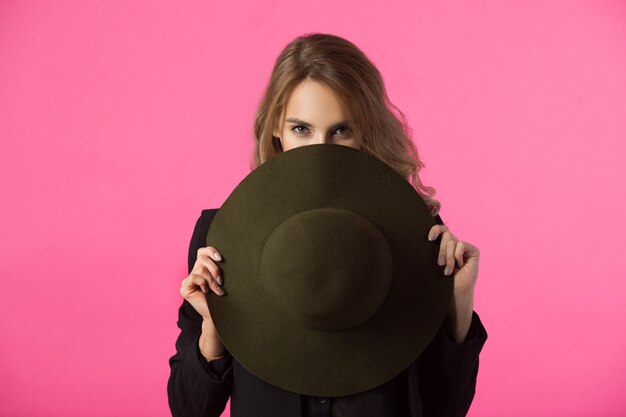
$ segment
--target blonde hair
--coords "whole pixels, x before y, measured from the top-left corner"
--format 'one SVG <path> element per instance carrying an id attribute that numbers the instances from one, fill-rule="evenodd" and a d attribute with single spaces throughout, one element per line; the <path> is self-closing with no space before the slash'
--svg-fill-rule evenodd
<path id="1" fill-rule="evenodd" d="M 252 170 L 283 151 L 280 139 L 272 135 L 281 122 L 280 118 L 286 106 L 287 101 L 296 86 L 308 79 L 323 83 L 333 90 L 345 111 L 349 126 L 361 145 L 361 149 L 386 163 L 405 178 L 423 198 L 433 216 L 438 214 L 441 203 L 433 197 L 436 191 L 433 187 L 424 186 L 419 177 L 419 171 L 425 167 L 412 140 L 412 132 L 403 113 L 388 98 L 381 74 L 364 53 L 351 42 L 336 35 L 317 33 L 309 33 L 296 38 L 287 45 L 277 58 L 264 95 L 257 110 L 254 126 L 255 144 L 251 166 Z"/>

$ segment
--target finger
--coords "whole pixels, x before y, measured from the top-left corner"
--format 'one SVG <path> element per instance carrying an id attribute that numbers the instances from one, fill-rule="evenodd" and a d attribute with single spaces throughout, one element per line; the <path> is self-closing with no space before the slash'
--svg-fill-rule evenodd
<path id="1" fill-rule="evenodd" d="M 191 276 L 192 282 L 198 286 L 205 289 L 208 287 L 214 292 L 219 295 L 223 295 L 224 291 L 223 290 L 212 277 L 207 277 L 207 276 L 195 273 L 192 273 Z M 204 291 L 205 293 L 208 291 Z"/>
<path id="2" fill-rule="evenodd" d="M 194 283 L 194 281 L 192 275 L 189 276 L 184 278 L 181 283 L 181 294 L 183 289 L 184 288 L 189 285 L 194 284 L 190 286 L 195 286 L 200 285 L 204 293 L 208 287 L 208 285 L 204 285 L 205 283 L 198 284 Z"/>
<path id="3" fill-rule="evenodd" d="M 459 266 L 459 268 L 462 268 L 464 264 L 463 254 L 468 249 L 465 242 L 459 241 L 456 246 L 454 254 L 454 256 Z"/>
<path id="4" fill-rule="evenodd" d="M 201 275 L 196 273 L 192 273 L 189 277 L 189 281 L 187 285 L 193 286 L 195 287 L 199 287 L 203 290 L 202 291 L 206 293 L 206 289 L 209 287 L 209 283 L 205 277 Z"/>
<path id="5" fill-rule="evenodd" d="M 443 232 L 441 239 L 438 257 L 438 265 L 443 267 L 446 263 L 447 253 L 447 243 L 451 238 L 451 233 L 447 230 Z"/>
<path id="6" fill-rule="evenodd" d="M 432 241 L 436 240 L 439 235 L 449 229 L 446 225 L 444 225 L 434 224 L 431 228 L 428 235 L 428 241 Z"/>
<path id="7" fill-rule="evenodd" d="M 213 260 L 205 257 L 196 260 L 206 269 L 202 271 L 203 274 L 208 273 L 211 277 L 211 278 L 216 280 L 218 284 L 222 285 L 223 284 L 221 276 L 221 271 L 219 267 L 215 264 Z"/>
<path id="8" fill-rule="evenodd" d="M 451 238 L 446 241 L 445 249 L 446 253 L 446 267 L 444 270 L 444 275 L 451 275 L 455 265 L 455 248 L 457 244 L 456 240 Z"/>
<path id="9" fill-rule="evenodd" d="M 475 246 L 468 242 L 463 242 L 464 244 L 464 249 L 463 253 L 465 256 L 465 258 L 475 257 L 479 257 L 480 256 L 480 252 L 479 248 Z"/>
<path id="10" fill-rule="evenodd" d="M 220 295 L 220 296 L 225 294 L 225 293 L 222 287 L 218 284 L 216 280 L 210 280 L 210 287 L 215 294 Z"/>
<path id="11" fill-rule="evenodd" d="M 204 274 L 206 269 L 211 276 L 211 278 L 215 279 L 219 285 L 223 285 L 223 280 L 221 276 L 221 271 L 219 267 L 215 262 L 216 262 L 215 258 L 219 258 L 221 261 L 222 257 L 213 246 L 206 246 L 208 247 L 199 248 L 197 255 L 196 265 L 194 270 L 199 273 Z M 202 271 L 197 271 L 197 265 L 202 265 Z"/>
<path id="12" fill-rule="evenodd" d="M 197 257 L 198 259 L 202 256 L 207 256 L 213 260 L 215 261 L 219 261 L 223 260 L 221 255 L 217 250 L 217 249 L 211 246 L 206 246 L 208 247 L 202 247 L 198 249 L 197 253 Z"/>

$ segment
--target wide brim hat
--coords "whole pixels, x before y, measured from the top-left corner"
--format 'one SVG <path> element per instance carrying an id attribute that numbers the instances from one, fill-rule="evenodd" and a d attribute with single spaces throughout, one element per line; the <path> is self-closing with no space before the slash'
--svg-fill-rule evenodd
<path id="1" fill-rule="evenodd" d="M 205 242 L 219 251 L 223 260 L 218 264 L 222 272 L 224 296 L 207 292 L 207 301 L 211 316 L 222 342 L 235 359 L 250 372 L 268 383 L 294 393 L 316 396 L 343 396 L 369 390 L 390 380 L 416 360 L 438 331 L 449 308 L 454 279 L 444 275 L 437 261 L 440 239 L 429 241 L 427 236 L 435 221 L 423 199 L 407 180 L 385 163 L 361 150 L 334 144 L 315 144 L 295 148 L 277 155 L 254 169 L 236 187 L 214 215 Z"/>

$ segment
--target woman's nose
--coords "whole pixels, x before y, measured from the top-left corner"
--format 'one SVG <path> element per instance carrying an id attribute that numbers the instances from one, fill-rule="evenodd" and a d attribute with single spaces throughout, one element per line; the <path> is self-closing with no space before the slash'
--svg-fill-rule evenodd
<path id="1" fill-rule="evenodd" d="M 320 135 L 315 137 L 314 143 L 319 144 L 326 144 L 333 143 L 333 139 L 331 135 Z"/>

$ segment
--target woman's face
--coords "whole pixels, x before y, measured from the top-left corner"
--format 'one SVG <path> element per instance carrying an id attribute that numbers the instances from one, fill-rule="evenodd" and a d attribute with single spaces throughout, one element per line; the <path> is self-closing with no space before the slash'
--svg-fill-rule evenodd
<path id="1" fill-rule="evenodd" d="M 360 149 L 359 144 L 346 121 L 340 104 L 332 91 L 324 84 L 311 80 L 305 80 L 296 87 L 288 100 L 285 111 L 282 116 L 281 127 L 274 132 L 274 136 L 280 138 L 283 152 L 301 146 L 315 144 L 338 144 Z"/>

